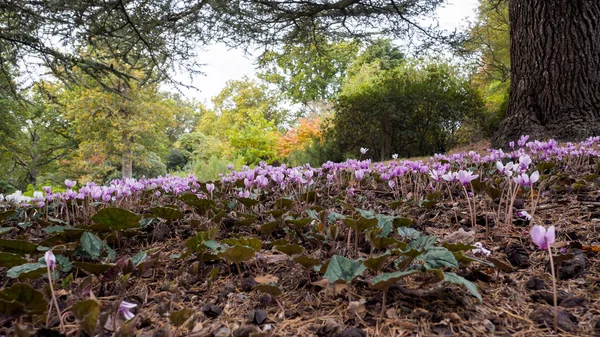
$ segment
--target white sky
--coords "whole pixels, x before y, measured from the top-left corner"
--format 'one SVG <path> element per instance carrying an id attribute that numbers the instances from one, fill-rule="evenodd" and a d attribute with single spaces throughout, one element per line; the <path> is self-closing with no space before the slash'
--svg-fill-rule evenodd
<path id="1" fill-rule="evenodd" d="M 244 55 L 243 50 L 231 49 L 222 44 L 216 44 L 206 49 L 206 51 L 200 54 L 199 62 L 205 64 L 201 70 L 206 74 L 203 76 L 196 76 L 191 84 L 200 90 L 188 90 L 181 87 L 181 91 L 190 99 L 194 98 L 211 106 L 210 99 L 221 91 L 227 81 L 239 79 L 244 76 L 255 77 L 254 63 L 255 59 L 252 56 Z M 466 26 L 467 20 L 473 20 L 479 0 L 449 0 L 446 5 L 438 10 L 438 18 L 441 28 L 449 30 Z M 185 83 L 190 83 L 186 75 L 176 78 Z"/>

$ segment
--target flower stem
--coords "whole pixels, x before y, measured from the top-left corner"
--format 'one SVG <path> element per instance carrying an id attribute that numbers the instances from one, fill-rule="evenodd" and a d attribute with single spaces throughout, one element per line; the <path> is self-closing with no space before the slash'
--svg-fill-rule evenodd
<path id="1" fill-rule="evenodd" d="M 60 329 L 63 334 L 65 332 L 63 320 L 60 309 L 57 302 L 53 287 L 53 283 L 51 273 L 50 267 L 48 264 L 47 268 L 49 283 L 52 296 L 53 302 L 56 308 L 59 319 Z"/>
<path id="2" fill-rule="evenodd" d="M 553 260 L 552 253 L 550 245 L 548 245 L 548 248 L 550 263 L 552 277 L 553 289 L 554 314 L 554 322 L 553 320 L 554 327 L 554 331 L 558 333 L 558 317 L 557 296 L 557 292 L 556 281 L 554 265 Z"/>

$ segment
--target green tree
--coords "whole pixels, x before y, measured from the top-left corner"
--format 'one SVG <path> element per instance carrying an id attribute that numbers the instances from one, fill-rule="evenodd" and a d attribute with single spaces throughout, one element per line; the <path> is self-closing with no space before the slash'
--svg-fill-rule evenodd
<path id="1" fill-rule="evenodd" d="M 62 115 L 62 107 L 55 103 L 48 90 L 52 90 L 52 85 L 40 82 L 32 90 L 29 104 L 15 104 L 9 109 L 4 111 L 4 122 L 10 128 L 0 131 L 0 156 L 6 159 L 10 165 L 18 169 L 14 178 L 20 187 L 29 184 L 36 185 L 40 174 L 55 170 L 57 161 L 68 156 L 72 150 L 76 147 L 76 143 L 71 134 L 68 122 Z"/>
<path id="2" fill-rule="evenodd" d="M 375 62 L 363 65 L 347 82 L 337 102 L 333 129 L 329 136 L 334 137 L 343 151 L 358 156 L 360 147 L 368 147 L 370 156 L 382 160 L 389 159 L 393 153 L 408 157 L 443 152 L 459 142 L 459 131 L 462 125 L 482 111 L 481 100 L 476 92 L 465 79 L 461 78 L 454 69 L 443 63 L 426 63 L 408 62 L 399 67 L 385 71 L 379 70 L 379 63 Z"/>
<path id="3" fill-rule="evenodd" d="M 356 56 L 360 45 L 357 41 L 344 41 L 336 42 L 328 41 L 325 36 L 319 36 L 319 44 L 290 43 L 285 45 L 278 51 L 267 51 L 260 56 L 257 62 L 259 71 L 258 77 L 267 82 L 276 85 L 280 92 L 293 103 L 299 103 L 308 108 L 310 102 L 323 101 L 329 101 L 339 93 L 345 74 L 346 69 Z"/>
<path id="4" fill-rule="evenodd" d="M 117 77 L 112 77 L 111 91 L 106 91 L 90 78 L 86 86 L 72 86 L 64 89 L 60 94 L 60 98 L 65 107 L 65 116 L 73 126 L 76 139 L 80 142 L 77 155 L 71 162 L 75 174 L 86 176 L 85 180 L 101 180 L 109 176 L 114 176 L 115 167 L 121 166 L 121 177 L 128 178 L 133 176 L 134 161 L 140 168 L 140 161 L 149 156 L 155 158 L 150 152 L 163 158 L 167 155 L 170 142 L 169 137 L 173 138 L 182 133 L 177 123 L 193 112 L 191 108 L 172 98 L 159 92 L 157 84 L 151 83 L 144 85 L 138 82 L 126 82 Z"/>
<path id="5" fill-rule="evenodd" d="M 221 152 L 233 158 L 241 157 L 246 164 L 255 164 L 262 160 L 272 162 L 277 160 L 277 135 L 287 121 L 288 111 L 279 107 L 278 97 L 265 86 L 246 78 L 236 81 L 229 81 L 221 92 L 213 98 L 214 110 L 204 113 L 196 130 L 204 136 L 211 136 L 217 140 L 212 142 L 227 147 Z"/>

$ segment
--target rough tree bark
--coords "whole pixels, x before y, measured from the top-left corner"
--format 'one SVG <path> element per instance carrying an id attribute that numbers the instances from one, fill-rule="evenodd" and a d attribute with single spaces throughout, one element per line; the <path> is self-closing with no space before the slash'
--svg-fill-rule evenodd
<path id="1" fill-rule="evenodd" d="M 577 141 L 592 136 L 600 135 L 600 0 L 509 0 L 511 48 L 511 87 L 508 112 L 492 142 L 496 147 L 506 147 L 509 141 L 518 139 L 521 134 L 529 134 L 534 139 L 547 139 L 552 138 L 564 141 Z"/>

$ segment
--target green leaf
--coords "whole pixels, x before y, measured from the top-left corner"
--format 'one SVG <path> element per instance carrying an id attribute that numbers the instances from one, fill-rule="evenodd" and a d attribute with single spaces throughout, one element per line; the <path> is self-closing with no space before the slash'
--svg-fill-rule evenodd
<path id="1" fill-rule="evenodd" d="M 280 221 L 276 221 L 269 222 L 262 225 L 261 225 L 259 231 L 260 229 L 261 234 L 268 236 L 272 234 L 279 226 L 280 225 Z"/>
<path id="2" fill-rule="evenodd" d="M 334 255 L 330 261 L 327 269 L 324 276 L 326 278 L 332 283 L 339 282 L 343 282 L 347 283 L 351 282 L 354 278 L 362 274 L 367 268 L 363 263 L 364 262 L 354 260 L 338 255 Z"/>
<path id="3" fill-rule="evenodd" d="M 97 326 L 98 320 L 100 313 L 100 304 L 95 300 L 90 299 L 80 302 L 78 302 L 72 305 L 72 311 L 75 317 L 80 323 L 81 328 L 90 336 L 93 336 Z"/>
<path id="4" fill-rule="evenodd" d="M 289 256 L 300 254 L 304 251 L 304 248 L 296 244 L 288 244 L 286 245 L 280 245 L 274 246 L 275 249 Z"/>
<path id="5" fill-rule="evenodd" d="M 172 220 L 181 219 L 185 216 L 184 215 L 179 209 L 168 207 L 155 207 L 150 209 L 151 213 L 155 216 L 166 220 Z"/>
<path id="6" fill-rule="evenodd" d="M 361 217 L 357 219 L 356 220 L 348 218 L 342 221 L 350 228 L 358 232 L 362 232 L 366 230 L 374 227 L 378 225 L 378 220 L 374 218 L 368 219 L 364 217 Z"/>
<path id="7" fill-rule="evenodd" d="M 17 214 L 18 213 L 14 210 L 7 210 L 9 211 L 0 212 L 0 222 L 10 218 L 11 217 Z"/>
<path id="8" fill-rule="evenodd" d="M 11 268 L 26 263 L 26 259 L 17 254 L 8 253 L 4 252 L 0 252 L 0 267 Z"/>
<path id="9" fill-rule="evenodd" d="M 65 229 L 69 228 L 73 228 L 69 226 L 64 226 L 56 225 L 58 226 L 54 226 L 43 228 L 44 231 L 49 234 L 59 233 L 63 233 Z"/>
<path id="10" fill-rule="evenodd" d="M 452 244 L 447 242 L 443 242 L 441 246 L 447 249 L 452 252 L 464 251 L 468 251 L 474 249 L 478 248 L 469 244 L 462 243 L 458 243 Z"/>
<path id="11" fill-rule="evenodd" d="M 312 222 L 313 220 L 313 219 L 309 217 L 310 218 L 297 218 L 299 219 L 287 218 L 286 217 L 285 222 L 299 227 L 303 227 Z"/>
<path id="12" fill-rule="evenodd" d="M 276 208 L 283 209 L 287 209 L 287 210 L 291 209 L 294 204 L 294 200 L 292 199 L 284 198 L 280 198 L 275 201 L 275 204 Z"/>
<path id="13" fill-rule="evenodd" d="M 92 233 L 85 231 L 81 237 L 80 242 L 81 249 L 87 253 L 91 257 L 95 259 L 100 258 L 104 244 L 102 240 Z"/>
<path id="14" fill-rule="evenodd" d="M 171 322 L 174 326 L 179 327 L 183 325 L 195 312 L 195 310 L 186 308 L 182 308 L 184 309 L 178 311 L 174 311 L 170 313 L 169 318 Z"/>
<path id="15" fill-rule="evenodd" d="M 409 227 L 413 224 L 413 220 L 409 218 L 394 218 L 393 222 L 395 227 Z"/>
<path id="16" fill-rule="evenodd" d="M 304 202 L 316 202 L 317 200 L 317 193 L 314 191 L 310 191 L 303 193 L 299 196 L 299 200 L 303 201 Z"/>
<path id="17" fill-rule="evenodd" d="M 347 219 L 345 218 L 347 217 L 342 214 L 331 211 L 329 211 L 327 215 L 327 220 L 332 224 L 336 223 L 337 220 L 342 220 Z"/>
<path id="18" fill-rule="evenodd" d="M 278 284 L 273 282 L 267 282 L 269 283 L 258 284 L 254 286 L 253 285 L 253 289 L 257 290 L 263 293 L 266 293 L 272 296 L 276 297 L 280 296 L 283 292 L 283 291 L 282 287 Z"/>
<path id="19" fill-rule="evenodd" d="M 401 279 L 408 276 L 420 272 L 416 270 L 410 270 L 408 271 L 400 271 L 388 273 L 381 274 L 372 279 L 369 285 L 370 288 L 379 290 L 386 291 L 394 284 Z"/>
<path id="20" fill-rule="evenodd" d="M 376 236 L 371 242 L 372 245 L 377 249 L 382 249 L 390 245 L 395 245 L 399 243 L 399 241 L 393 238 L 386 237 L 380 236 Z"/>
<path id="21" fill-rule="evenodd" d="M 381 229 L 382 230 L 380 234 L 380 235 L 385 237 L 389 236 L 389 234 L 393 232 L 394 226 L 393 222 L 395 218 L 396 217 L 382 214 L 376 214 L 375 217 L 377 220 L 377 227 Z"/>
<path id="22" fill-rule="evenodd" d="M 262 249 L 262 241 L 256 238 L 252 238 L 243 237 L 239 238 L 231 238 L 222 240 L 222 242 L 226 244 L 231 246 L 238 245 L 242 245 L 247 246 L 254 249 L 257 253 L 258 252 Z"/>
<path id="23" fill-rule="evenodd" d="M 15 229 L 17 228 L 13 227 L 2 227 L 4 228 L 0 228 L 0 235 L 2 235 L 10 232 L 14 230 Z"/>
<path id="24" fill-rule="evenodd" d="M 34 278 L 44 274 L 47 272 L 47 268 L 45 264 L 39 263 L 26 263 L 21 265 L 10 268 L 7 272 L 7 277 L 14 278 Z"/>
<path id="25" fill-rule="evenodd" d="M 132 257 L 131 260 L 135 267 L 136 266 L 137 266 L 146 260 L 147 256 L 148 256 L 146 251 L 142 251 Z"/>
<path id="26" fill-rule="evenodd" d="M 205 247 L 203 244 L 205 241 L 215 239 L 218 233 L 218 229 L 212 229 L 210 230 L 198 232 L 198 234 L 191 238 L 186 241 L 185 246 L 192 251 L 197 252 L 203 251 Z"/>
<path id="27" fill-rule="evenodd" d="M 376 272 L 378 272 L 382 270 L 385 266 L 385 265 L 391 257 L 391 253 L 388 251 L 378 256 L 369 258 L 364 261 L 365 266 L 370 270 Z"/>
<path id="28" fill-rule="evenodd" d="M 375 217 L 375 216 L 374 212 L 366 210 L 360 209 L 361 208 L 356 208 L 354 209 L 360 213 L 362 217 L 369 219 L 371 219 Z"/>
<path id="29" fill-rule="evenodd" d="M 92 274 L 97 275 L 101 275 L 105 273 L 111 268 L 115 265 L 111 264 L 107 264 L 95 263 L 76 261 L 72 263 L 72 264 L 81 269 Z"/>
<path id="30" fill-rule="evenodd" d="M 58 254 L 55 256 L 57 264 L 60 268 L 61 271 L 66 273 L 70 271 L 72 267 L 72 264 L 70 260 L 65 256 L 61 254 Z"/>
<path id="31" fill-rule="evenodd" d="M 434 244 L 438 237 L 434 236 L 420 236 L 419 238 L 413 241 L 408 244 L 407 249 L 424 250 L 426 250 L 435 247 Z"/>
<path id="32" fill-rule="evenodd" d="M 128 228 L 135 228 L 140 226 L 140 222 L 139 222 L 142 218 L 142 216 L 133 213 L 127 210 L 120 208 L 108 207 L 102 209 L 95 214 L 92 219 L 95 223 L 108 226 L 114 230 L 120 230 Z"/>
<path id="33" fill-rule="evenodd" d="M 312 258 L 307 256 L 297 256 L 293 258 L 292 257 L 292 261 L 298 263 L 304 267 L 307 268 L 311 268 L 317 265 L 321 262 L 321 260 L 316 258 Z"/>
<path id="34" fill-rule="evenodd" d="M 233 246 L 228 248 L 224 251 L 216 255 L 227 260 L 228 262 L 236 264 L 249 260 L 254 257 L 255 253 L 254 249 L 246 246 L 242 246 L 238 245 L 239 246 Z"/>
<path id="35" fill-rule="evenodd" d="M 254 199 L 246 198 L 236 198 L 236 200 L 237 200 L 245 206 L 249 208 L 258 204 L 259 204 L 259 201 Z"/>
<path id="36" fill-rule="evenodd" d="M 39 291 L 24 283 L 17 283 L 8 288 L 0 289 L 0 314 L 11 315 L 18 313 L 33 314 L 42 314 L 46 312 L 48 303 L 45 298 L 42 292 Z M 16 308 L 18 312 L 9 312 L 15 310 Z"/>
<path id="37" fill-rule="evenodd" d="M 440 247 L 433 248 L 435 249 L 430 249 L 416 258 L 423 261 L 425 269 L 436 269 L 444 267 L 454 268 L 458 268 L 458 262 L 452 253 L 448 250 L 444 248 Z"/>
<path id="38" fill-rule="evenodd" d="M 16 240 L 0 239 L 0 249 L 4 251 L 13 253 L 22 254 L 33 254 L 37 252 L 37 248 L 38 246 L 29 242 L 20 240 Z"/>
<path id="39" fill-rule="evenodd" d="M 470 293 L 478 299 L 481 304 L 482 302 L 482 297 L 478 291 L 477 286 L 473 283 L 458 275 L 454 273 L 444 272 L 444 281 L 452 283 L 458 285 L 462 285 L 466 287 Z"/>

